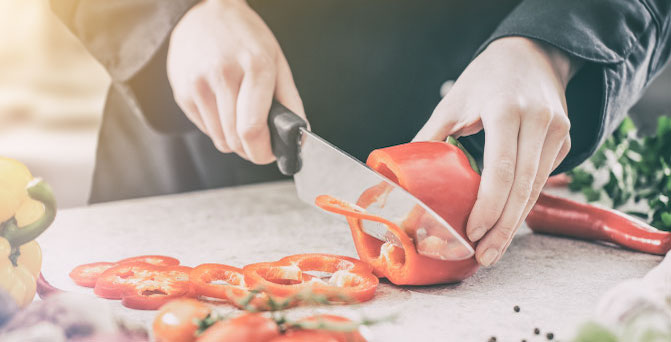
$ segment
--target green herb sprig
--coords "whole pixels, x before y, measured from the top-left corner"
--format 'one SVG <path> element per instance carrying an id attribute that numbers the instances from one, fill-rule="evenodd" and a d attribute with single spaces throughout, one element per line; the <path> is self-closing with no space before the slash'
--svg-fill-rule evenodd
<path id="1" fill-rule="evenodd" d="M 569 186 L 570 190 L 583 193 L 588 201 L 592 202 L 606 199 L 615 209 L 619 209 L 628 203 L 639 203 L 643 200 L 649 208 L 649 212 L 629 211 L 627 213 L 640 217 L 656 228 L 667 231 L 671 231 L 671 117 L 663 116 L 659 120 L 655 136 L 638 137 L 635 125 L 629 118 L 625 119 L 614 133 L 604 143 L 588 162 L 567 173 L 573 178 Z M 600 187 L 595 186 L 595 179 L 593 175 L 599 172 L 604 172 L 608 174 L 607 182 Z"/>

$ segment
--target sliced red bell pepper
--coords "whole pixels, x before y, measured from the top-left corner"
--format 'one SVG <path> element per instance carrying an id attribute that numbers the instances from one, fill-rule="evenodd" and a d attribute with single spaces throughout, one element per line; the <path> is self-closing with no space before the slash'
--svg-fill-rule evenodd
<path id="1" fill-rule="evenodd" d="M 149 279 L 156 271 L 156 266 L 141 262 L 130 262 L 119 264 L 108 269 L 101 274 L 98 278 L 94 289 L 94 293 L 102 298 L 111 299 L 121 299 L 125 290 L 133 287 L 133 285 L 145 279 Z"/>
<path id="2" fill-rule="evenodd" d="M 361 302 L 369 300 L 373 297 L 379 281 L 377 277 L 373 274 L 370 266 L 356 259 L 349 257 L 325 254 L 300 254 L 283 258 L 278 261 L 253 264 L 243 267 L 246 286 L 251 289 L 259 289 L 274 297 L 285 298 L 302 293 L 309 293 L 323 295 L 330 301 L 337 302 Z M 329 280 L 325 281 L 306 272 L 322 272 L 330 274 Z"/>
<path id="3" fill-rule="evenodd" d="M 645 223 L 612 209 L 604 208 L 593 205 L 578 202 L 545 193 L 541 193 L 538 200 L 526 219 L 527 224 L 534 232 L 573 237 L 586 240 L 594 240 L 614 243 L 627 248 L 652 254 L 664 255 L 671 250 L 671 232 L 661 231 Z"/>
<path id="4" fill-rule="evenodd" d="M 242 269 L 236 267 L 220 264 L 201 264 L 194 268 L 190 274 L 190 280 L 193 285 L 196 295 L 224 300 L 238 307 L 250 306 L 258 310 L 264 310 L 268 308 L 268 297 L 263 293 L 253 294 L 246 286 Z M 247 299 L 248 303 L 242 303 Z M 254 295 L 253 299 L 248 297 Z"/>
<path id="5" fill-rule="evenodd" d="M 476 272 L 478 265 L 474 257 L 459 261 L 444 261 L 431 258 L 418 254 L 414 242 L 411 237 L 421 221 L 421 210 L 412 211 L 402 224 L 403 230 L 395 224 L 376 216 L 366 214 L 364 209 L 377 201 L 388 189 L 383 182 L 364 191 L 355 205 L 341 202 L 327 196 L 319 198 L 316 204 L 324 209 L 348 216 L 348 220 L 357 252 L 361 260 L 373 266 L 376 275 L 387 278 L 393 283 L 399 285 L 423 285 L 454 282 L 462 280 Z M 478 192 L 480 176 L 472 167 L 468 156 L 457 146 L 442 142 L 415 142 L 376 150 L 371 153 L 367 161 L 368 166 L 384 175 L 421 200 L 442 217 L 466 240 L 466 224 Z M 378 240 L 364 233 L 360 224 L 363 219 L 385 223 L 402 244 L 402 248 Z"/>
<path id="6" fill-rule="evenodd" d="M 118 261 L 117 264 L 125 263 L 130 262 L 143 262 L 157 266 L 176 266 L 180 264 L 179 260 L 175 258 L 161 255 L 142 255 L 140 256 L 130 257 Z"/>
<path id="7" fill-rule="evenodd" d="M 109 262 L 98 262 L 81 265 L 76 267 L 70 272 L 69 276 L 77 285 L 94 288 L 98 278 L 103 272 L 112 267 L 119 264 L 126 263 L 142 262 L 157 266 L 176 266 L 180 264 L 179 260 L 171 257 L 159 255 L 143 255 L 124 259 L 123 259 L 115 263 Z"/>
<path id="8" fill-rule="evenodd" d="M 195 294 L 189 281 L 181 281 L 175 280 L 174 276 L 161 276 L 162 272 L 157 276 L 152 279 L 146 279 L 138 283 L 131 287 L 126 288 L 122 296 L 122 305 L 132 309 L 145 310 L 157 310 L 164 304 L 176 298 L 191 297 Z"/>
<path id="9" fill-rule="evenodd" d="M 97 262 L 76 266 L 69 274 L 70 277 L 77 285 L 85 287 L 95 287 L 96 282 L 98 278 L 103 272 L 112 267 L 115 266 L 115 263 L 107 262 Z"/>
<path id="10" fill-rule="evenodd" d="M 194 292 L 189 279 L 190 267 L 182 266 L 157 266 L 141 262 L 126 262 L 115 266 L 103 272 L 96 282 L 94 293 L 103 298 L 112 299 L 122 299 L 122 304 L 127 304 L 135 308 L 150 309 L 162 301 L 184 296 L 192 296 Z M 133 297 L 128 299 L 125 297 Z"/>

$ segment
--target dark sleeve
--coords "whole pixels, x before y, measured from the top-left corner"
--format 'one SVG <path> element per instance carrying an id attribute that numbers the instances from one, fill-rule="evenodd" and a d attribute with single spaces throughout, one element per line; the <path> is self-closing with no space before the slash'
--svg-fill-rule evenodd
<path id="1" fill-rule="evenodd" d="M 571 128 L 572 150 L 555 173 L 566 171 L 581 163 L 595 152 L 598 147 L 615 128 L 668 60 L 671 49 L 671 0 L 524 0 L 507 16 L 478 52 L 482 51 L 491 41 L 508 36 L 522 36 L 546 42 L 562 50 L 574 58 L 583 61 L 584 65 L 569 83 L 566 93 Z M 469 148 L 481 153 L 484 142 L 483 133 L 465 141 Z"/>
<path id="2" fill-rule="evenodd" d="M 50 0 L 52 10 L 79 39 L 94 57 L 107 68 L 113 81 L 122 82 L 131 78 L 145 65 L 160 48 L 176 24 L 187 10 L 200 0 Z"/>

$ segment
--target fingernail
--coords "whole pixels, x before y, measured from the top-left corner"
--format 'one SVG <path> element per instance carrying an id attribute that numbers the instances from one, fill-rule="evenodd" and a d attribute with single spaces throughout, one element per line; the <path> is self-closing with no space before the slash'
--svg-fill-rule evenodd
<path id="1" fill-rule="evenodd" d="M 474 242 L 475 242 L 482 238 L 486 232 L 486 227 L 478 227 L 471 231 L 471 232 L 468 236 L 471 241 Z"/>
<path id="2" fill-rule="evenodd" d="M 487 249 L 480 259 L 481 264 L 486 267 L 492 265 L 498 255 L 498 251 L 493 248 L 489 248 L 491 249 Z"/>

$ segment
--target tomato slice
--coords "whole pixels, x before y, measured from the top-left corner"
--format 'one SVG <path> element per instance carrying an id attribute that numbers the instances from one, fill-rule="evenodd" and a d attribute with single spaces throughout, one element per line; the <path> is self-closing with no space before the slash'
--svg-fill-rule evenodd
<path id="1" fill-rule="evenodd" d="M 251 289 L 260 289 L 272 296 L 283 298 L 297 295 L 301 293 L 309 293 L 323 295 L 331 302 L 362 302 L 372 299 L 380 280 L 373 274 L 370 266 L 356 259 L 349 257 L 325 254 L 301 254 L 285 257 L 276 262 L 259 263 L 245 266 L 243 270 L 247 287 Z M 331 274 L 325 281 L 306 272 L 321 272 Z"/>
<path id="2" fill-rule="evenodd" d="M 157 266 L 176 266 L 180 264 L 180 262 L 178 259 L 166 256 L 160 255 L 143 255 L 139 256 L 131 257 L 118 261 L 117 264 L 132 262 L 142 262 Z"/>
<path id="3" fill-rule="evenodd" d="M 80 286 L 93 288 L 94 287 L 99 276 L 105 271 L 115 265 L 115 263 L 105 262 L 97 262 L 76 266 L 69 274 L 70 278 L 78 285 Z"/>

